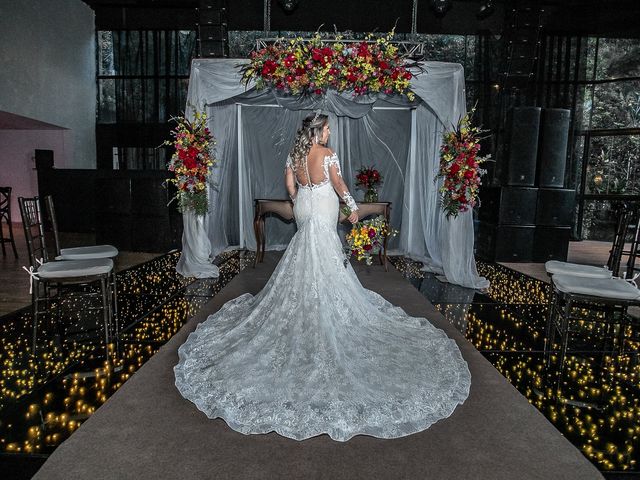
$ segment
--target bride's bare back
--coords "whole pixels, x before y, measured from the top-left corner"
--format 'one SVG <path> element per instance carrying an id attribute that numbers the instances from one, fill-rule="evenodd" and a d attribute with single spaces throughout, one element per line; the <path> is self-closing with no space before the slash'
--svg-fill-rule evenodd
<path id="1" fill-rule="evenodd" d="M 296 169 L 295 173 L 298 183 L 303 186 L 316 185 L 324 183 L 327 179 L 325 169 L 325 161 L 326 157 L 330 157 L 335 154 L 328 148 L 318 145 L 311 146 L 311 148 L 307 157 L 307 164 L 306 169 L 304 164 L 299 165 Z M 310 178 L 307 178 L 307 170 L 309 175 Z"/>

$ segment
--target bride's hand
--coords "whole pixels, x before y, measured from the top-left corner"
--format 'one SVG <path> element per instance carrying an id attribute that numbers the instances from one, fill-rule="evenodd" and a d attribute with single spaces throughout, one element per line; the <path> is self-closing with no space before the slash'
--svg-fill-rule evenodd
<path id="1" fill-rule="evenodd" d="M 354 223 L 358 222 L 359 216 L 358 218 L 358 213 L 354 211 L 349 215 L 348 219 L 352 224 L 356 224 Z"/>

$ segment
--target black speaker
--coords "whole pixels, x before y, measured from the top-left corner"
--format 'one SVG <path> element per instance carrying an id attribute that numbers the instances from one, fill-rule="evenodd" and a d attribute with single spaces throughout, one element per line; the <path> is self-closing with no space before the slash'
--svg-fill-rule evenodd
<path id="1" fill-rule="evenodd" d="M 199 30 L 200 32 L 200 38 L 201 42 L 219 42 L 224 41 L 227 37 L 226 25 L 202 25 Z"/>
<path id="2" fill-rule="evenodd" d="M 565 109 L 544 109 L 542 115 L 540 149 L 540 156 L 538 168 L 538 185 L 541 187 L 553 187 L 562 188 L 564 184 L 570 116 L 570 111 Z"/>
<path id="3" fill-rule="evenodd" d="M 547 227 L 539 226 L 535 229 L 533 249 L 533 262 L 545 262 L 549 260 L 555 260 L 566 261 L 567 259 L 571 228 L 569 227 Z"/>
<path id="4" fill-rule="evenodd" d="M 476 242 L 476 253 L 479 258 L 490 261 L 517 262 L 526 262 L 532 260 L 532 256 L 536 226 L 524 226 L 496 225 L 480 222 Z"/>
<path id="5" fill-rule="evenodd" d="M 521 107 L 511 109 L 509 150 L 507 166 L 506 184 L 512 186 L 534 186 L 536 177 L 536 169 L 538 149 L 538 139 L 541 109 L 538 107 Z"/>
<path id="6" fill-rule="evenodd" d="M 481 187 L 479 197 L 481 201 L 479 211 L 479 219 L 486 222 L 507 225 L 534 225 L 536 222 L 536 209 L 538 189 L 529 187 Z"/>
<path id="7" fill-rule="evenodd" d="M 201 57 L 225 57 L 228 53 L 228 44 L 224 41 L 206 41 L 202 40 L 200 43 Z"/>
<path id="8" fill-rule="evenodd" d="M 198 20 L 200 25 L 218 25 L 226 23 L 226 11 L 219 9 L 210 8 L 206 8 L 198 11 Z"/>
<path id="9" fill-rule="evenodd" d="M 567 189 L 546 189 L 540 188 L 538 192 L 538 196 L 536 212 L 536 224 L 543 226 L 571 226 L 573 222 L 573 217 L 576 199 L 576 194 L 575 190 Z"/>
<path id="10" fill-rule="evenodd" d="M 37 170 L 50 169 L 54 167 L 54 151 L 52 150 L 35 149 L 35 162 Z"/>

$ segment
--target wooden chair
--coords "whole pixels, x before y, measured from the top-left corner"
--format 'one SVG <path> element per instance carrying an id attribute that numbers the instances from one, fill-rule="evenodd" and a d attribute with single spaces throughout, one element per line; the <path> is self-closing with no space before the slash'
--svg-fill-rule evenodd
<path id="1" fill-rule="evenodd" d="M 0 242 L 2 245 L 3 258 L 6 254 L 5 243 L 11 243 L 16 260 L 18 256 L 13 233 L 11 218 L 11 195 L 12 187 L 0 187 Z M 8 228 L 9 237 L 4 237 L 2 230 L 2 224 L 3 220 L 7 224 Z"/>

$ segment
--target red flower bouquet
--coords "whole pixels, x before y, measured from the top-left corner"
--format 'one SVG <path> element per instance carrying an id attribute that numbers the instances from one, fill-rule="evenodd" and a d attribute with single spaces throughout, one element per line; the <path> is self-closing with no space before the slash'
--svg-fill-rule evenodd
<path id="1" fill-rule="evenodd" d="M 178 201 L 178 208 L 181 212 L 192 211 L 200 216 L 208 212 L 208 203 L 206 185 L 206 181 L 211 169 L 215 163 L 215 158 L 211 155 L 210 150 L 216 143 L 206 124 L 207 115 L 196 111 L 192 122 L 183 117 L 178 117 L 173 119 L 177 124 L 176 128 L 170 132 L 174 139 L 165 141 L 164 145 L 174 146 L 175 150 L 168 165 L 168 170 L 174 173 L 175 177 L 168 180 L 176 186 L 178 191 L 174 199 Z"/>
<path id="2" fill-rule="evenodd" d="M 456 217 L 460 213 L 474 207 L 477 202 L 479 188 L 481 184 L 481 177 L 486 171 L 478 167 L 484 162 L 489 159 L 490 155 L 483 157 L 479 156 L 481 129 L 470 124 L 473 110 L 460 120 L 455 129 L 444 134 L 443 143 L 440 149 L 440 165 L 436 180 L 441 177 L 444 181 L 439 189 L 442 201 L 442 207 L 447 217 Z"/>
<path id="3" fill-rule="evenodd" d="M 305 93 L 322 94 L 331 87 L 339 92 L 351 91 L 355 97 L 373 92 L 406 95 L 411 101 L 416 97 L 410 89 L 410 82 L 412 75 L 405 67 L 404 58 L 399 55 L 397 47 L 391 42 L 393 31 L 385 37 L 374 39 L 371 34 L 363 41 L 347 41 L 337 36 L 334 42 L 324 41 L 318 33 L 309 40 L 298 38 L 289 40 L 281 39 L 262 49 L 252 52 L 250 64 L 242 68 L 243 80 L 245 84 L 254 79 L 258 89 L 269 87 L 288 94 L 300 94 Z"/>
<path id="4" fill-rule="evenodd" d="M 361 167 L 356 176 L 356 186 L 366 191 L 364 201 L 367 202 L 373 202 L 377 201 L 377 186 L 383 182 L 383 176 L 372 166 L 370 167 Z"/>

